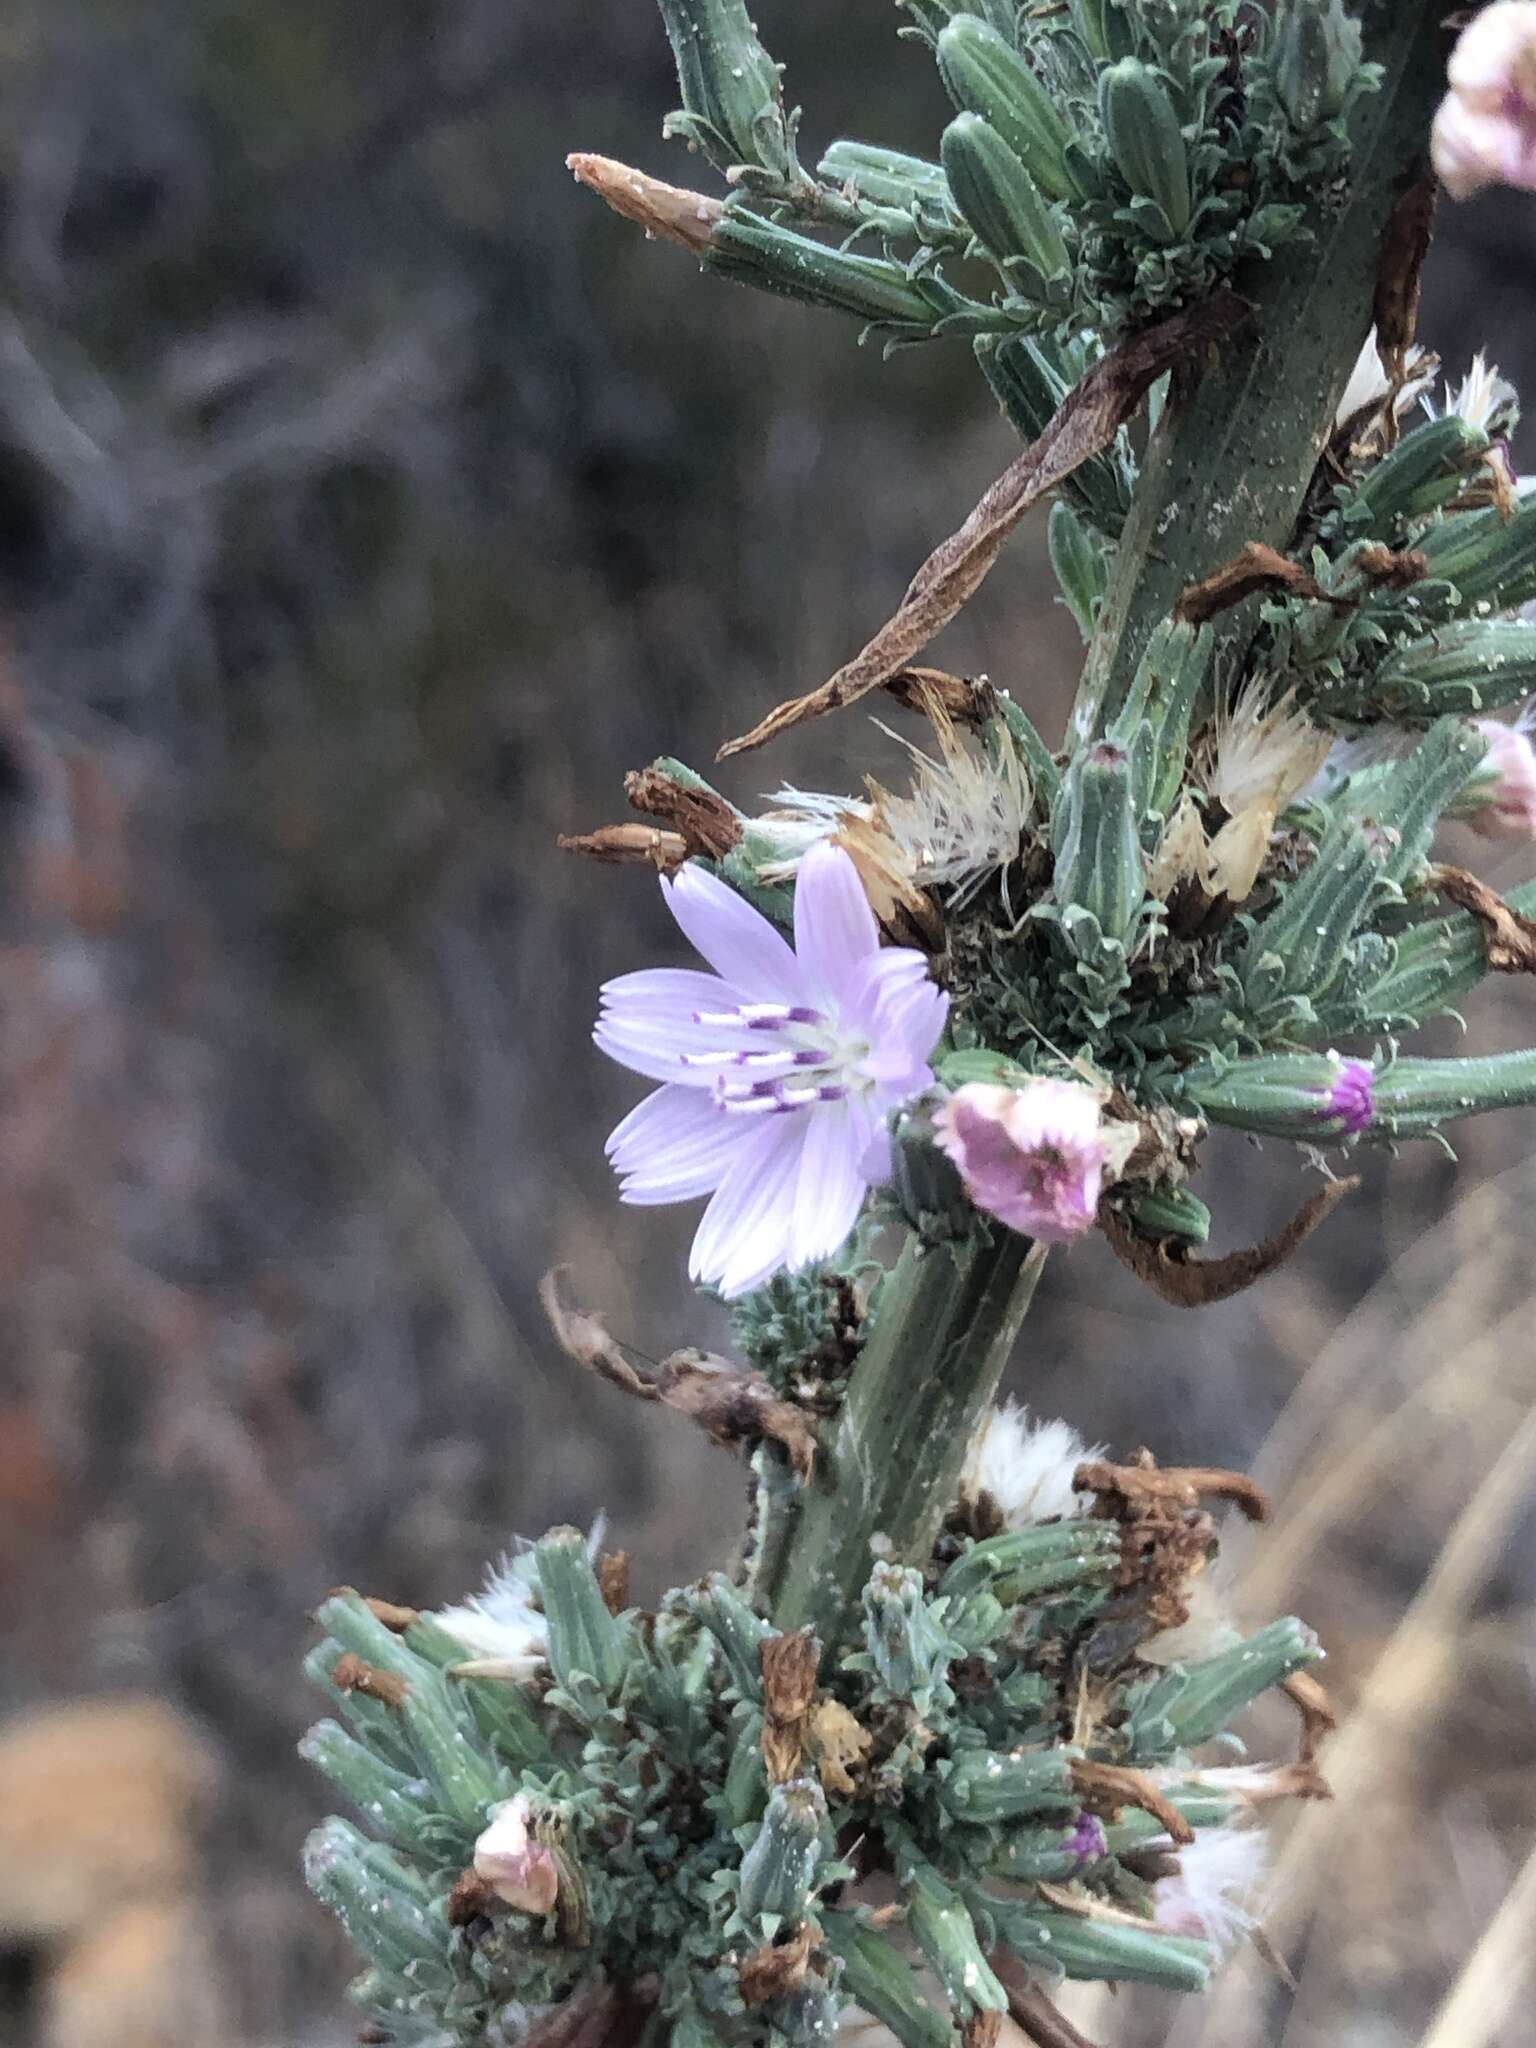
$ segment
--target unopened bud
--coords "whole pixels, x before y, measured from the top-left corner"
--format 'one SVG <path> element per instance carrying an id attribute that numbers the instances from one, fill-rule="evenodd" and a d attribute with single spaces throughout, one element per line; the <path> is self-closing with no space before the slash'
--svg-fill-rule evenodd
<path id="1" fill-rule="evenodd" d="M 982 116 L 1020 159 L 1033 181 L 1052 199 L 1073 197 L 1074 187 L 1065 162 L 1070 131 L 1047 90 L 1012 44 L 975 14 L 959 14 L 949 22 L 937 39 L 938 64 L 943 82 L 957 109 Z"/>
<path id="2" fill-rule="evenodd" d="M 1055 865 L 1052 893 L 1063 914 L 1089 912 L 1105 938 L 1122 945 L 1130 941 L 1147 896 L 1146 871 L 1141 848 L 1141 819 L 1135 799 L 1135 778 L 1130 754 L 1112 742 L 1102 741 L 1082 749 L 1069 767 L 1050 825 Z"/>
<path id="3" fill-rule="evenodd" d="M 1184 1078 L 1183 1094 L 1211 1120 L 1262 1135 L 1318 1144 L 1360 1134 L 1372 1124 L 1375 1070 L 1371 1063 L 1330 1053 L 1271 1055 L 1237 1060 L 1215 1075 L 1201 1069 Z"/>
<path id="4" fill-rule="evenodd" d="M 682 110 L 668 117 L 663 133 L 681 136 L 725 173 L 740 164 L 759 168 L 779 180 L 798 180 L 801 175 L 782 101 L 781 72 L 758 38 L 744 0 L 658 0 L 667 35 L 672 48 L 684 104 Z"/>
<path id="5" fill-rule="evenodd" d="M 1188 229 L 1193 212 L 1188 157 L 1176 110 L 1154 70 L 1130 56 L 1109 67 L 1100 78 L 1100 108 L 1106 136 L 1114 161 L 1132 192 L 1155 203 L 1160 210 L 1170 239 L 1178 239 Z"/>
<path id="6" fill-rule="evenodd" d="M 1014 279 L 1024 295 L 1045 302 L 1051 297 L 1047 287 L 1069 269 L 1068 251 L 1049 205 L 1031 179 L 1021 159 L 988 122 L 977 114 L 962 113 L 947 127 L 941 140 L 941 160 L 957 207 L 983 247 Z"/>
<path id="7" fill-rule="evenodd" d="M 741 1865 L 738 1910 L 744 1922 L 755 1923 L 771 1916 L 779 1926 L 793 1926 L 804 1919 L 813 1897 L 827 1815 L 825 1797 L 814 1780 L 802 1779 L 772 1787 L 764 1820 Z"/>
<path id="8" fill-rule="evenodd" d="M 1275 92 L 1298 134 L 1307 135 L 1345 112 L 1362 69 L 1363 47 L 1360 25 L 1346 11 L 1341 0 L 1287 0 L 1275 22 L 1272 60 Z"/>

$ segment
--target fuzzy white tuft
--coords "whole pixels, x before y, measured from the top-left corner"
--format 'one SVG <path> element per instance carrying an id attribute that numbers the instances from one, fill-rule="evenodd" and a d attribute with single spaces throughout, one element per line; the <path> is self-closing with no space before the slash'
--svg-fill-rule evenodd
<path id="1" fill-rule="evenodd" d="M 1419 347 L 1409 353 L 1404 381 L 1396 386 L 1389 380 L 1378 352 L 1376 331 L 1373 327 L 1366 340 L 1336 411 L 1335 432 L 1351 427 L 1354 439 L 1362 439 L 1381 423 L 1390 399 L 1392 413 L 1400 420 L 1431 387 L 1439 367 L 1438 357 Z"/>
<path id="2" fill-rule="evenodd" d="M 1473 358 L 1468 374 L 1454 390 L 1447 379 L 1443 401 L 1438 404 L 1427 396 L 1424 401 L 1425 410 L 1433 417 L 1454 415 L 1492 435 L 1507 431 L 1518 412 L 1518 395 L 1515 386 L 1479 351 Z"/>
<path id="3" fill-rule="evenodd" d="M 1241 1633 L 1230 1616 L 1228 1574 L 1222 1571 L 1220 1558 L 1183 1586 L 1182 1596 L 1190 1612 L 1186 1621 L 1145 1640 L 1136 1652 L 1142 1661 L 1161 1667 L 1193 1664 L 1235 1648 L 1242 1640 Z"/>
<path id="4" fill-rule="evenodd" d="M 944 723 L 935 721 L 943 758 L 930 756 L 899 735 L 890 734 L 909 753 L 913 766 L 913 785 L 904 797 L 879 791 L 876 814 L 919 887 L 949 890 L 962 906 L 991 875 L 1016 860 L 1031 813 L 1032 795 L 1026 764 L 1009 737 L 1001 732 L 991 754 Z"/>
<path id="5" fill-rule="evenodd" d="M 545 1617 L 535 1604 L 538 1572 L 532 1551 L 504 1557 L 488 1573 L 484 1590 L 460 1604 L 440 1610 L 429 1618 L 465 1645 L 476 1675 L 526 1682 L 537 1674 L 546 1661 L 548 1640 Z"/>
<path id="6" fill-rule="evenodd" d="M 1060 1419 L 1034 1423 L 1026 1409 L 1010 1401 L 989 1411 L 969 1449 L 960 1478 L 961 1499 L 976 1499 L 983 1491 L 994 1499 L 1010 1528 L 1020 1528 L 1054 1519 L 1067 1519 L 1084 1511 L 1087 1501 L 1074 1489 L 1073 1478 L 1078 1465 L 1104 1456 L 1103 1446 L 1088 1448 L 1073 1427 Z"/>
<path id="7" fill-rule="evenodd" d="M 1178 1850 L 1178 1873 L 1159 1880 L 1153 1888 L 1155 1922 L 1167 1932 L 1205 1940 L 1224 1950 L 1255 1925 L 1252 1897 L 1263 1875 L 1268 1855 L 1266 1836 L 1253 1828 L 1199 1829 L 1193 1843 Z"/>

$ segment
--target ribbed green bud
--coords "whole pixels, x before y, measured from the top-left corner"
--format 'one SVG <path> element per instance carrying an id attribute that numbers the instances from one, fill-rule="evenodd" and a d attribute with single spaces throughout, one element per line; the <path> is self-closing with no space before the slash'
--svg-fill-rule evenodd
<path id="1" fill-rule="evenodd" d="M 1341 0 L 1286 0 L 1278 12 L 1272 33 L 1271 64 L 1276 94 L 1298 134 L 1308 135 L 1346 111 L 1364 59 L 1361 27 L 1345 10 Z"/>
<path id="2" fill-rule="evenodd" d="M 1023 1751 L 966 1750 L 937 1767 L 935 1791 L 939 1804 L 956 1819 L 982 1825 L 1053 1813 L 1066 1814 L 1075 1811 L 1079 1803 L 1072 1790 L 1071 1762 L 1063 1750 L 1054 1748 L 1031 1753 Z"/>
<path id="3" fill-rule="evenodd" d="M 1431 578 L 1453 582 L 1465 607 L 1489 607 L 1497 611 L 1512 610 L 1536 597 L 1536 496 L 1526 499 L 1512 518 L 1507 518 L 1495 507 L 1445 518 L 1421 538 L 1417 545 L 1428 561 Z"/>
<path id="4" fill-rule="evenodd" d="M 1076 1824 L 1068 1826 L 1054 1825 L 1037 1827 L 1010 1826 L 1001 1834 L 998 1853 L 989 1866 L 989 1875 L 1013 1882 L 1067 1882 L 1079 1875 L 1087 1863 L 1096 1860 L 1092 1852 L 1085 1853 L 1082 1827 Z"/>
<path id="5" fill-rule="evenodd" d="M 332 1817 L 310 1835 L 304 1847 L 304 1873 L 311 1890 L 336 1915 L 359 1950 L 381 1969 L 392 1974 L 408 1972 L 419 1984 L 446 1977 L 444 1931 L 427 1884 L 411 1866 L 343 1820 Z"/>
<path id="6" fill-rule="evenodd" d="M 1102 64 L 1110 64 L 1135 53 L 1138 45 L 1135 26 L 1124 0 L 1069 0 L 1069 12 L 1074 27 L 1089 53 Z"/>
<path id="7" fill-rule="evenodd" d="M 1072 387 L 1062 365 L 1053 360 L 1042 340 L 1018 335 L 982 336 L 974 343 L 978 361 L 1005 416 L 1020 436 L 1031 443 L 1040 437 Z M 1132 495 L 1133 473 L 1123 436 L 1114 450 L 1090 457 L 1064 482 L 1063 493 L 1101 534 L 1113 539 L 1121 533 Z"/>
<path id="8" fill-rule="evenodd" d="M 1376 1085 L 1376 1131 L 1386 1139 L 1430 1136 L 1444 1123 L 1494 1110 L 1536 1103 L 1536 1051 L 1527 1050 L 1500 1055 L 1459 1059 L 1402 1059 L 1382 1069 Z"/>
<path id="9" fill-rule="evenodd" d="M 586 1539 L 578 1529 L 565 1528 L 553 1530 L 535 1546 L 541 1592 L 548 1629 L 550 1668 L 559 1682 L 566 1686 L 574 1675 L 587 1675 L 610 1701 L 617 1694 L 623 1677 L 624 1655 L 619 1626 L 607 1608 L 590 1561 Z"/>
<path id="10" fill-rule="evenodd" d="M 927 1704 L 945 1679 L 951 1662 L 961 1652 L 934 1614 L 925 1592 L 922 1574 L 914 1568 L 877 1563 L 863 1592 L 865 1652 L 884 1689 L 892 1698 Z"/>
<path id="11" fill-rule="evenodd" d="M 1124 1922 L 1084 1917 L 1014 1901 L 988 1902 L 1002 1940 L 1019 1960 L 1034 1970 L 1079 1980 L 1144 1983 L 1189 1993 L 1207 1989 L 1217 1958 L 1213 1946 L 1197 1940 L 1162 1933 L 1150 1924 L 1143 1930 Z"/>
<path id="12" fill-rule="evenodd" d="M 1218 1071 L 1206 1067 L 1192 1070 L 1180 1079 L 1181 1099 L 1193 1103 L 1209 1120 L 1257 1134 L 1322 1145 L 1366 1130 L 1372 1122 L 1374 1072 L 1370 1063 L 1330 1053 L 1270 1054 L 1236 1061 Z"/>
<path id="13" fill-rule="evenodd" d="M 854 2003 L 892 2031 L 905 2048 L 954 2048 L 957 2036 L 946 2015 L 924 1996 L 920 1979 L 897 1949 L 856 1913 L 833 1910 L 821 1915 L 821 1929 L 828 1948 L 844 1965 L 843 1988 Z"/>
<path id="14" fill-rule="evenodd" d="M 945 26 L 937 41 L 938 64 L 944 85 L 957 109 L 982 116 L 1016 154 L 1037 186 L 1052 199 L 1065 199 L 1075 194 L 1064 156 L 1072 134 L 1047 90 L 1009 40 L 975 14 L 958 14 Z"/>
<path id="15" fill-rule="evenodd" d="M 1110 1584 L 1120 1563 L 1119 1535 L 1114 1525 L 1107 1522 L 1079 1520 L 1009 1530 L 975 1543 L 950 1565 L 939 1585 L 945 1597 L 962 1597 L 981 1590 L 989 1590 L 1007 1606 L 1065 1594 L 1086 1587 Z"/>
<path id="16" fill-rule="evenodd" d="M 763 1823 L 742 1861 L 737 1908 L 743 1921 L 753 1923 L 771 1919 L 777 1926 L 793 1926 L 803 1921 L 813 1898 L 827 1815 L 826 1802 L 818 1784 L 805 1778 L 773 1787 Z"/>
<path id="17" fill-rule="evenodd" d="M 913 156 L 850 139 L 840 139 L 831 144 L 818 165 L 819 175 L 829 183 L 852 188 L 858 197 L 878 205 L 905 211 L 920 207 L 948 214 L 953 207 L 947 178 L 941 166 Z"/>
<path id="18" fill-rule="evenodd" d="M 1489 712 L 1523 700 L 1536 689 L 1536 628 L 1517 620 L 1457 621 L 1415 640 L 1383 662 L 1361 691 L 1361 700 L 1377 711 L 1413 715 L 1474 714 Z"/>
<path id="19" fill-rule="evenodd" d="M 1485 928 L 1467 912 L 1458 912 L 1450 916 L 1429 919 L 1395 936 L 1393 962 L 1371 987 L 1365 999 L 1371 1023 L 1385 1029 L 1414 1026 L 1451 1007 L 1483 980 L 1488 972 Z M 1527 883 L 1508 893 L 1505 900 L 1522 916 L 1536 916 L 1536 883 Z"/>
<path id="20" fill-rule="evenodd" d="M 941 139 L 941 162 L 957 207 L 982 246 L 1005 269 L 1021 260 L 1028 269 L 1013 268 L 1008 272 L 1024 295 L 1046 300 L 1045 286 L 1069 269 L 1068 251 L 1051 208 L 1031 179 L 1018 155 L 986 120 L 977 114 L 962 113 L 946 128 Z"/>
<path id="21" fill-rule="evenodd" d="M 1321 1660 L 1324 1654 L 1316 1635 L 1299 1620 L 1284 1617 L 1232 1649 L 1185 1668 L 1174 1667 L 1133 1696 L 1124 1727 L 1133 1757 L 1162 1756 L 1171 1748 L 1191 1749 L 1213 1739 L 1250 1703 L 1297 1672 Z"/>
<path id="22" fill-rule="evenodd" d="M 1183 786 L 1192 718 L 1209 670 L 1214 640 L 1211 629 L 1169 620 L 1161 623 L 1151 634 L 1123 706 L 1105 736 L 1130 751 L 1142 726 L 1149 728 L 1153 769 L 1146 784 L 1137 783 L 1136 800 L 1150 820 L 1161 821 L 1169 814 Z"/>
<path id="23" fill-rule="evenodd" d="M 743 1723 L 728 1766 L 723 1795 L 723 1808 L 733 1828 L 760 1820 L 764 1811 L 768 1790 L 761 1746 L 762 1716 L 754 1713 Z"/>
<path id="24" fill-rule="evenodd" d="M 781 296 L 845 313 L 867 322 L 928 334 L 939 320 L 969 311 L 984 312 L 935 277 L 911 278 L 900 264 L 822 243 L 766 221 L 728 212 L 717 222 L 704 258 L 708 267 Z"/>
<path id="25" fill-rule="evenodd" d="M 1250 1007 L 1260 1013 L 1281 996 L 1317 997 L 1325 993 L 1343 967 L 1352 937 L 1383 881 L 1394 845 L 1380 828 L 1352 817 L 1334 819 L 1320 843 L 1311 867 L 1289 887 L 1280 905 L 1253 934 L 1238 967 Z"/>
<path id="26" fill-rule="evenodd" d="M 1099 79 L 1100 111 L 1110 152 L 1121 174 L 1134 193 L 1154 202 L 1163 217 L 1170 239 L 1178 239 L 1188 230 L 1193 212 L 1188 156 L 1176 111 L 1161 80 L 1151 68 L 1130 56 L 1110 66 Z"/>
<path id="27" fill-rule="evenodd" d="M 391 1766 L 333 1720 L 321 1720 L 308 1731 L 299 1744 L 299 1756 L 323 1773 L 383 1835 L 404 1847 L 419 1847 L 424 1825 L 431 1817 L 434 1809 L 422 1799 L 426 1789 L 421 1779 Z"/>
<path id="28" fill-rule="evenodd" d="M 1406 432 L 1395 448 L 1369 471 L 1356 488 L 1351 508 L 1351 525 L 1362 525 L 1373 534 L 1386 538 L 1405 523 L 1427 516 L 1457 493 L 1465 476 L 1491 444 L 1486 431 L 1453 413 L 1423 423 Z"/>
<path id="29" fill-rule="evenodd" d="M 758 39 L 744 0 L 658 0 L 677 70 L 684 109 L 668 117 L 663 133 L 682 137 L 724 172 L 742 164 L 756 167 L 785 182 L 801 182 L 790 123 L 785 119 L 780 70 Z"/>
<path id="30" fill-rule="evenodd" d="M 1064 499 L 1058 499 L 1052 506 L 1048 527 L 1048 547 L 1052 567 L 1067 605 L 1085 643 L 1091 641 L 1097 617 L 1108 586 L 1109 561 L 1106 550 L 1087 525 Z"/>
<path id="31" fill-rule="evenodd" d="M 1052 894 L 1060 910 L 1086 912 L 1096 919 L 1103 937 L 1123 945 L 1130 941 L 1146 899 L 1146 873 L 1141 844 L 1142 815 L 1136 803 L 1132 759 L 1124 748 L 1101 740 L 1080 750 L 1068 767 L 1050 826 L 1055 865 Z"/>
<path id="32" fill-rule="evenodd" d="M 1138 1231 L 1150 1237 L 1173 1237 L 1193 1245 L 1202 1245 L 1209 1240 L 1212 1219 L 1209 1207 L 1188 1188 L 1156 1189 L 1139 1197 L 1132 1206 L 1131 1214 Z"/>
<path id="33" fill-rule="evenodd" d="M 748 1701 L 761 1702 L 761 1685 L 760 1644 L 774 1632 L 722 1574 L 716 1573 L 688 1594 L 688 1605 L 720 1645 L 737 1691 Z"/>
<path id="34" fill-rule="evenodd" d="M 966 2016 L 977 2010 L 1006 2011 L 1006 1994 L 988 1964 L 969 1911 L 955 1890 L 926 1862 L 916 1861 L 903 1874 L 909 1929 L 954 2007 Z"/>

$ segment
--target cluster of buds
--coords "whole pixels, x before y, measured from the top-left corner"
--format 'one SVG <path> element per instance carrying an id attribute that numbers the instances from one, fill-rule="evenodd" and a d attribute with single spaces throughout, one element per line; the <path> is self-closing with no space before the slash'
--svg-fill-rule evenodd
<path id="1" fill-rule="evenodd" d="M 307 1667 L 335 1708 L 303 1746 L 364 1823 L 328 1820 L 308 1845 L 307 1874 L 367 1959 L 355 1991 L 378 2040 L 466 2048 L 521 2038 L 535 2012 L 606 2042 L 649 2020 L 691 2047 L 819 2042 L 845 2015 L 873 2015 L 907 2048 L 956 2048 L 975 2020 L 1007 2009 L 1010 1977 L 1101 1979 L 1197 1991 L 1240 1929 L 1263 1854 L 1253 1809 L 1278 1795 L 1323 1793 L 1309 1750 L 1319 1719 L 1315 1638 L 1289 1619 L 1244 1638 L 1226 1618 L 1189 1619 L 1217 1531 L 1201 1497 L 1244 1488 L 1226 1475 L 1110 1465 L 1065 1428 L 998 1410 L 983 1425 L 930 1558 L 919 1568 L 876 1563 L 841 1643 L 772 1629 L 743 1590 L 718 1576 L 667 1594 L 652 1614 L 623 1607 L 617 1573 L 575 1531 L 555 1531 L 517 1561 L 511 1604 L 539 1616 L 545 1653 L 519 1679 L 481 1676 L 500 1580 L 474 1605 L 425 1614 L 338 1592 L 318 1612 L 324 1636 Z M 1254 1698 L 1287 1686 L 1310 1715 L 1301 1763 L 1224 1772 L 1203 1755 Z M 1158 1649 L 1178 1626 L 1182 1662 Z M 900 1910 L 877 1903 L 894 1881 Z"/>

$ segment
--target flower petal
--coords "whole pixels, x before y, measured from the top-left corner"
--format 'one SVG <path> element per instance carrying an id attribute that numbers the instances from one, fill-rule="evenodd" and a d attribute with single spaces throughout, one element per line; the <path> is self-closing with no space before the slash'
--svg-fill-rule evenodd
<path id="1" fill-rule="evenodd" d="M 685 936 L 711 967 L 750 999 L 800 1003 L 806 1001 L 805 980 L 792 948 L 772 924 L 719 879 L 690 864 L 661 884 L 669 910 Z"/>
<path id="2" fill-rule="evenodd" d="M 717 1067 L 683 1067 L 680 1056 L 762 1049 L 762 1040 L 746 1029 L 696 1022 L 700 1013 L 716 1015 L 737 1008 L 743 998 L 733 986 L 716 977 L 688 970 L 662 969 L 626 974 L 606 983 L 601 992 L 603 1006 L 593 1039 L 610 1058 L 650 1078 L 708 1087 Z"/>
<path id="3" fill-rule="evenodd" d="M 812 847 L 799 866 L 794 902 L 796 953 L 810 988 L 839 996 L 860 964 L 879 949 L 878 927 L 851 857 L 841 848 L 825 840 Z"/>
<path id="4" fill-rule="evenodd" d="M 860 1170 L 861 1157 L 868 1147 L 869 1133 L 855 1124 L 847 1103 L 826 1103 L 810 1111 L 794 1189 L 789 1248 L 791 1266 L 797 1268 L 831 1255 L 842 1245 L 857 1220 L 868 1187 Z"/>
<path id="5" fill-rule="evenodd" d="M 689 1277 L 716 1287 L 729 1300 L 750 1290 L 787 1265 L 792 1215 L 792 1196 L 806 1129 L 804 1113 L 767 1117 L 752 1126 L 709 1204 L 693 1241 Z"/>
<path id="6" fill-rule="evenodd" d="M 750 1123 L 721 1109 L 708 1094 L 687 1085 L 669 1084 L 648 1095 L 611 1133 L 605 1149 L 622 1180 L 621 1199 L 629 1205 L 648 1206 L 688 1200 L 713 1192 L 728 1169 L 743 1139 L 751 1135 Z"/>

